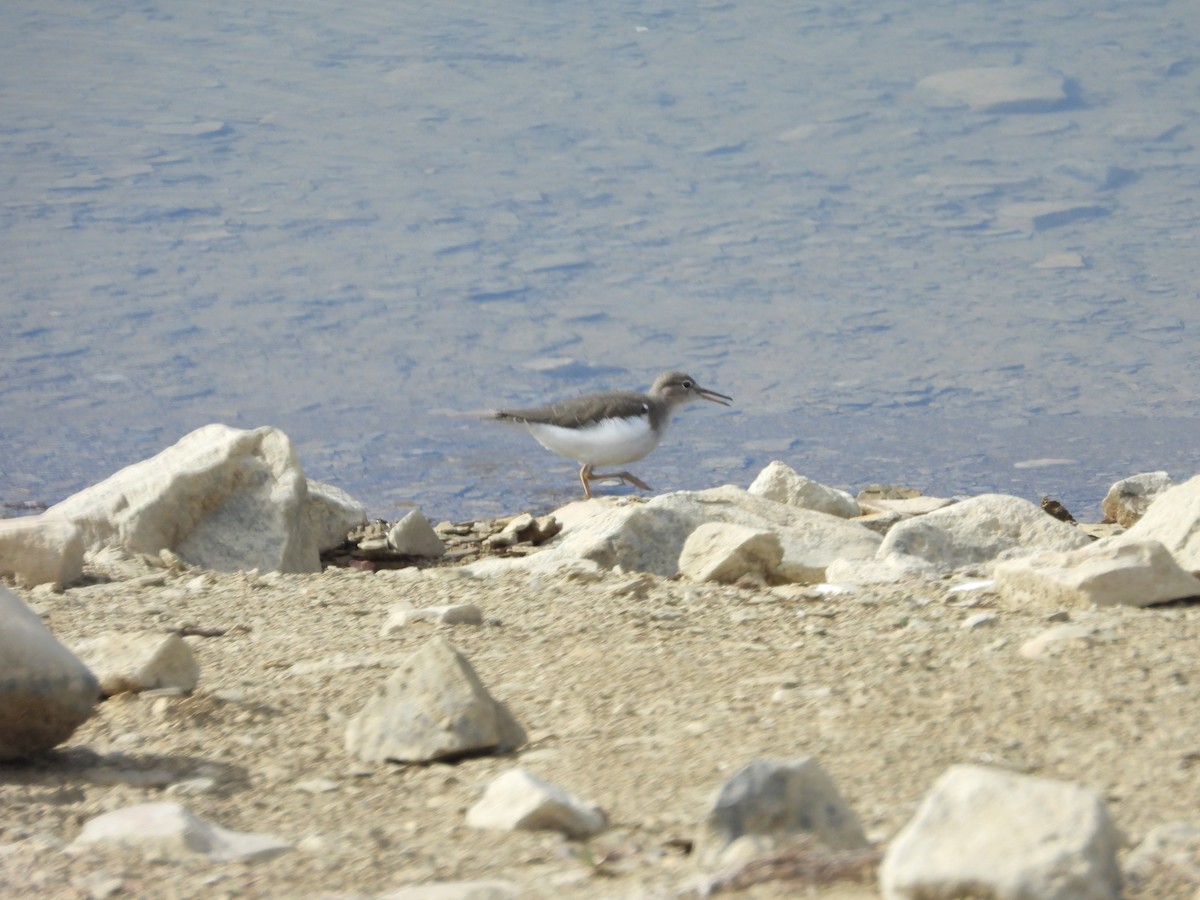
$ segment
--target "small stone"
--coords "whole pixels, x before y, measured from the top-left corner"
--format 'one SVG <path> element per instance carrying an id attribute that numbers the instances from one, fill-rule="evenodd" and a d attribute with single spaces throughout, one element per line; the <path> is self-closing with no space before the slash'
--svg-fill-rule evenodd
<path id="1" fill-rule="evenodd" d="M 818 511 L 844 518 L 850 518 L 860 515 L 859 503 L 847 492 L 826 486 L 799 474 L 781 461 L 773 461 L 758 474 L 747 492 L 784 504 Z"/>
<path id="2" fill-rule="evenodd" d="M 1064 624 L 1048 629 L 1022 645 L 1019 650 L 1021 656 L 1032 659 L 1042 658 L 1061 651 L 1064 646 L 1071 645 L 1091 647 L 1097 641 L 1098 635 L 1097 630 L 1089 626 L 1077 624 Z"/>
<path id="3" fill-rule="evenodd" d="M 312 778 L 297 782 L 294 786 L 297 790 L 311 794 L 325 793 L 338 790 L 340 786 L 337 782 L 327 778 Z"/>
<path id="4" fill-rule="evenodd" d="M 381 637 L 390 637 L 402 631 L 414 623 L 424 623 L 452 625 L 457 624 L 480 625 L 483 621 L 482 610 L 474 604 L 466 603 L 431 607 L 415 608 L 404 606 L 393 607 L 381 632 Z"/>
<path id="5" fill-rule="evenodd" d="M 988 612 L 981 612 L 968 617 L 962 622 L 960 627 L 964 629 L 974 629 L 989 625 L 993 625 L 999 620 L 996 614 Z"/>
<path id="6" fill-rule="evenodd" d="M 405 887 L 377 895 L 378 900 L 516 900 L 525 894 L 519 886 L 511 882 L 499 880 L 436 882 Z"/>
<path id="7" fill-rule="evenodd" d="M 200 671 L 190 647 L 178 635 L 155 632 L 140 632 L 131 634 L 110 634 L 80 642 L 76 649 L 80 657 L 98 677 L 103 695 L 110 696 L 125 692 L 136 692 L 160 689 L 174 689 L 181 692 L 191 692 L 198 683 Z"/>
<path id="8" fill-rule="evenodd" d="M 607 827 L 607 816 L 598 806 L 583 801 L 566 791 L 535 776 L 523 769 L 513 769 L 495 778 L 487 787 L 482 798 L 467 813 L 467 824 L 473 827 L 509 830 L 551 830 L 561 832 L 571 838 L 583 840 L 600 833 Z"/>
<path id="9" fill-rule="evenodd" d="M 390 529 L 387 536 L 388 545 L 398 554 L 422 557 L 441 557 L 445 552 L 445 546 L 441 539 L 420 510 L 412 510 Z"/>

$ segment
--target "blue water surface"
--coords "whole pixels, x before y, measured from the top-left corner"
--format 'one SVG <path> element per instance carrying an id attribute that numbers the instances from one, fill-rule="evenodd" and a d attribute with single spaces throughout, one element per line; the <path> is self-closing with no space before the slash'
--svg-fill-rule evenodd
<path id="1" fill-rule="evenodd" d="M 0 352 L 0 501 L 55 502 L 209 422 L 279 426 L 292 437 L 309 476 L 341 485 L 385 518 L 417 503 L 435 520 L 547 509 L 578 494 L 574 463 L 545 452 L 524 434 L 468 415 L 491 406 L 531 404 L 595 389 L 646 387 L 661 369 L 684 368 L 737 405 L 689 407 L 659 450 L 632 468 L 659 490 L 748 483 L 771 458 L 850 491 L 872 482 L 901 482 L 941 495 L 995 490 L 1056 498 L 1091 518 L 1110 482 L 1138 471 L 1165 469 L 1179 479 L 1197 472 L 1200 257 L 1200 5 L 1191 0 L 1122 3 L 796 2 L 410 2 L 154 3 L 12 0 L 0 28 L 0 295 L 5 315 Z M 1063 79 L 1063 100 L 991 111 L 940 100 L 919 84 L 929 75 L 966 68 L 1021 66 Z"/>

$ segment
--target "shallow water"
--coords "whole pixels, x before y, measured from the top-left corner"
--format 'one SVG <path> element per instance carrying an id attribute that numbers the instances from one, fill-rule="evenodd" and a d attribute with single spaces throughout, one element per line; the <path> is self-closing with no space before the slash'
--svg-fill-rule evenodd
<path id="1" fill-rule="evenodd" d="M 942 494 L 997 490 L 1058 497 L 1079 516 L 1092 516 L 1112 480 L 1142 470 L 1195 474 L 1200 271 L 1199 6 L 1189 0 L 1084 7 L 1073 3 L 553 4 L 516 0 L 494 10 L 466 4 L 122 4 L 18 0 L 0 31 L 0 234 L 0 283 L 7 322 L 1 347 L 0 501 L 56 501 L 208 422 L 280 426 L 294 439 L 309 476 L 341 485 L 386 518 L 417 503 L 433 518 L 465 518 L 544 508 L 576 495 L 575 467 L 517 432 L 461 413 L 613 387 L 645 387 L 662 368 L 683 368 L 736 400 L 735 408 L 689 407 L 661 447 L 632 469 L 659 490 L 746 482 L 775 457 L 813 478 L 854 490 L 871 481 L 901 482 Z M 1063 73 L 1070 97 L 1050 111 L 989 113 L 935 106 L 916 82 L 948 69 L 1019 64 Z M 1033 222 L 1016 204 L 1062 202 L 1068 211 Z M 1038 263 L 1063 253 L 1079 254 L 1083 268 L 1040 268 Z"/>

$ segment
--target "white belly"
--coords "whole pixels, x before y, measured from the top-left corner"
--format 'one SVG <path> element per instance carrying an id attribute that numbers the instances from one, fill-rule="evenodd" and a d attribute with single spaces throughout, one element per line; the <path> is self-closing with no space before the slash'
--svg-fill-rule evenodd
<path id="1" fill-rule="evenodd" d="M 640 459 L 652 451 L 660 441 L 662 435 L 651 430 L 647 417 L 640 417 L 635 419 L 609 419 L 585 428 L 568 428 L 547 424 L 523 423 L 532 436 L 544 447 L 581 463 L 596 466 L 619 465 Z"/>

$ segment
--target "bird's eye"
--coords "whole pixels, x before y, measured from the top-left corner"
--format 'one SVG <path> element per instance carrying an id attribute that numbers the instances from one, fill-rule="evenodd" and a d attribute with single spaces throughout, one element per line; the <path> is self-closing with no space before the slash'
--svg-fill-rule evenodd
<path id="1" fill-rule="evenodd" d="M 684 380 L 680 385 L 686 390 L 690 390 L 694 387 L 694 383 L 689 380 Z"/>

